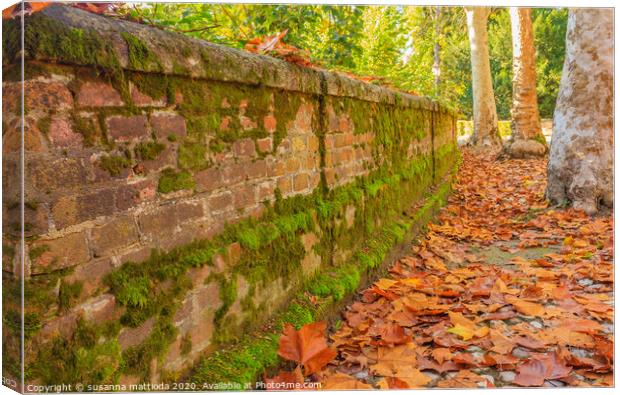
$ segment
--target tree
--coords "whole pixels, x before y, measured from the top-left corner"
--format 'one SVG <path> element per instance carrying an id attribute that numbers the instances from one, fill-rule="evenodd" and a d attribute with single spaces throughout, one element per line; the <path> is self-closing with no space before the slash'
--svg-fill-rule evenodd
<path id="1" fill-rule="evenodd" d="M 547 198 L 557 204 L 568 204 L 592 214 L 597 212 L 600 204 L 611 207 L 613 202 L 613 9 L 571 9 L 569 13 L 566 41 L 566 54 L 557 102 L 554 114 L 553 131 L 548 169 Z"/>
<path id="2" fill-rule="evenodd" d="M 519 158 L 541 156 L 547 152 L 547 146 L 542 132 L 538 107 L 536 89 L 536 67 L 534 41 L 531 13 L 531 8 L 511 7 L 510 11 L 512 31 L 513 61 L 513 87 L 512 91 L 513 101 L 511 113 L 512 117 L 512 140 L 508 150 L 511 156 Z"/>
<path id="3" fill-rule="evenodd" d="M 487 30 L 487 20 L 490 11 L 488 7 L 465 7 L 466 13 L 471 54 L 473 101 L 474 132 L 472 141 L 475 146 L 500 146 L 501 140 L 498 131 L 498 122 L 490 70 Z"/>

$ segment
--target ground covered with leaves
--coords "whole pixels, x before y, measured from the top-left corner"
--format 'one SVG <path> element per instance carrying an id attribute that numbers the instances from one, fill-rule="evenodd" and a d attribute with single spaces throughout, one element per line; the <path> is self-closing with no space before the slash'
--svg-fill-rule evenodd
<path id="1" fill-rule="evenodd" d="M 579 211 L 548 207 L 544 199 L 546 160 L 496 160 L 492 157 L 465 152 L 453 194 L 435 222 L 407 256 L 397 261 L 389 271 L 390 275 L 377 281 L 346 308 L 327 342 L 325 323 L 315 323 L 296 331 L 291 326 L 286 329 L 280 341 L 280 355 L 300 365 L 293 372 L 280 372 L 271 382 L 320 382 L 323 389 L 393 389 L 427 387 L 451 388 L 523 386 L 612 386 L 613 382 L 613 226 L 612 212 L 590 217 Z"/>

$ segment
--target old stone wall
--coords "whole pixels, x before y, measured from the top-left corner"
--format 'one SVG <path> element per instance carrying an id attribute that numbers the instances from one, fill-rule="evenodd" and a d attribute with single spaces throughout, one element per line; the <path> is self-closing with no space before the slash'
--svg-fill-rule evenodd
<path id="1" fill-rule="evenodd" d="M 292 295 L 304 288 L 318 298 L 349 293 L 357 288 L 360 273 L 377 264 L 381 257 L 361 248 L 378 234 L 404 226 L 401 221 L 453 167 L 457 157 L 454 115 L 429 100 L 371 85 L 333 73 L 298 67 L 269 57 L 250 54 L 127 22 L 117 21 L 59 5 L 26 18 L 25 136 L 25 311 L 27 380 L 42 383 L 82 381 L 99 383 L 157 381 L 188 369 L 202 355 L 208 354 L 255 328 L 286 306 Z M 3 280 L 5 371 L 17 375 L 10 353 L 18 351 L 20 258 L 19 253 L 20 92 L 18 52 L 14 43 L 20 28 L 15 22 L 3 24 L 4 77 L 3 133 Z M 334 284 L 325 273 L 346 268 L 348 284 Z M 72 366 L 82 357 L 79 374 Z"/>

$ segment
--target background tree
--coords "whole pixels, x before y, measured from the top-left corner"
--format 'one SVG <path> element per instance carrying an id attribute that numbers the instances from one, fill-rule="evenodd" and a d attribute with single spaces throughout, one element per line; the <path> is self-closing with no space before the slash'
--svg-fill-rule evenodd
<path id="1" fill-rule="evenodd" d="M 500 145 L 501 141 L 498 131 L 498 123 L 490 69 L 487 32 L 487 20 L 490 10 L 486 7 L 465 7 L 466 12 L 471 53 L 472 78 L 473 92 L 473 113 L 474 123 L 473 144 L 477 146 L 487 146 Z"/>
<path id="2" fill-rule="evenodd" d="M 531 9 L 520 7 L 511 7 L 510 11 L 512 31 L 513 65 L 513 101 L 511 113 L 512 117 L 512 140 L 508 150 L 511 156 L 520 158 L 544 155 L 547 150 L 546 143 L 542 132 L 538 108 L 536 89 L 536 70 L 534 40 L 531 16 Z"/>
<path id="3" fill-rule="evenodd" d="M 591 214 L 597 212 L 600 204 L 612 207 L 613 201 L 613 9 L 573 9 L 569 12 L 566 42 L 566 55 L 557 103 L 554 114 L 554 122 L 548 170 L 547 196 L 552 202 L 560 204 L 571 203 L 573 207 L 582 209 Z"/>

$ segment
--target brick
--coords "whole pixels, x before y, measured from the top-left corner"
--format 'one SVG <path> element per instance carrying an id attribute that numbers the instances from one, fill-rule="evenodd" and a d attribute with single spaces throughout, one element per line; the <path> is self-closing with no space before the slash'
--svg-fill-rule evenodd
<path id="1" fill-rule="evenodd" d="M 309 178 L 307 174 L 303 173 L 299 174 L 294 175 L 294 180 L 293 182 L 295 191 L 301 191 L 307 189 L 309 184 Z"/>
<path id="2" fill-rule="evenodd" d="M 256 192 L 254 187 L 249 185 L 242 185 L 237 187 L 232 191 L 233 195 L 233 200 L 234 208 L 237 209 L 243 208 L 254 205 L 256 202 Z"/>
<path id="3" fill-rule="evenodd" d="M 226 260 L 229 266 L 234 266 L 240 261 L 242 253 L 242 249 L 240 244 L 238 242 L 234 242 L 227 246 L 226 251 Z"/>
<path id="4" fill-rule="evenodd" d="M 97 290 L 105 287 L 103 282 L 106 275 L 110 273 L 114 268 L 111 259 L 107 258 L 102 259 L 97 259 L 82 265 L 77 266 L 71 274 L 65 277 L 65 281 L 72 282 L 80 282 L 83 284 L 82 291 L 82 297 L 87 298 L 97 293 Z"/>
<path id="5" fill-rule="evenodd" d="M 267 176 L 268 170 L 267 162 L 264 160 L 258 160 L 247 165 L 246 171 L 247 175 L 250 179 L 265 177 Z"/>
<path id="6" fill-rule="evenodd" d="M 48 112 L 53 109 L 55 111 L 67 110 L 73 108 L 73 97 L 70 91 L 64 84 L 57 82 L 48 82 L 32 80 L 24 81 L 24 88 L 26 93 L 24 99 L 26 108 L 30 111 L 37 110 Z M 21 104 L 21 83 L 5 83 L 3 86 L 3 112 L 20 112 Z"/>
<path id="7" fill-rule="evenodd" d="M 223 116 L 220 122 L 220 127 L 219 125 L 220 130 L 224 131 L 228 130 L 230 126 L 231 120 L 230 116 Z"/>
<path id="8" fill-rule="evenodd" d="M 318 151 L 319 145 L 319 141 L 317 137 L 313 135 L 308 137 L 308 148 L 311 152 L 315 152 Z"/>
<path id="9" fill-rule="evenodd" d="M 222 177 L 222 171 L 213 167 L 199 172 L 194 175 L 194 178 L 196 182 L 196 190 L 199 192 L 210 192 L 223 186 L 224 184 Z"/>
<path id="10" fill-rule="evenodd" d="M 310 275 L 315 273 L 319 269 L 321 265 L 321 257 L 314 251 L 314 247 L 319 241 L 319 240 L 315 233 L 310 233 L 300 236 L 305 249 L 306 253 L 301 263 L 302 268 L 302 272 L 306 275 Z"/>
<path id="11" fill-rule="evenodd" d="M 301 137 L 297 136 L 299 137 L 294 137 L 291 139 L 292 147 L 294 152 L 303 152 L 308 150 L 305 137 Z"/>
<path id="12" fill-rule="evenodd" d="M 147 118 L 143 115 L 134 115 L 132 116 L 114 116 L 107 118 L 106 123 L 107 123 L 108 135 L 116 142 L 129 142 L 149 137 L 149 133 L 147 127 Z"/>
<path id="13" fill-rule="evenodd" d="M 121 248 L 137 242 L 139 236 L 133 218 L 128 216 L 124 216 L 115 219 L 100 227 L 93 228 L 91 231 L 91 247 L 95 257 L 103 256 Z"/>
<path id="14" fill-rule="evenodd" d="M 270 200 L 275 197 L 274 196 L 274 190 L 275 188 L 272 182 L 264 182 L 259 185 L 258 190 L 258 198 L 259 202 L 262 202 L 266 200 Z"/>
<path id="15" fill-rule="evenodd" d="M 56 148 L 82 148 L 84 139 L 82 135 L 73 131 L 71 122 L 65 118 L 54 117 L 51 122 L 48 135 L 51 142 Z"/>
<path id="16" fill-rule="evenodd" d="M 57 229 L 60 229 L 102 216 L 110 215 L 115 212 L 114 197 L 115 191 L 110 189 L 105 189 L 82 195 L 61 197 L 54 202 L 52 208 L 52 216 L 56 225 Z"/>
<path id="17" fill-rule="evenodd" d="M 121 310 L 116 308 L 116 300 L 113 294 L 103 294 L 101 295 L 89 300 L 81 305 L 76 310 L 81 312 L 86 320 L 93 321 L 99 323 L 117 319 L 120 315 Z"/>
<path id="18" fill-rule="evenodd" d="M 101 82 L 85 82 L 81 84 L 76 100 L 79 107 L 98 107 L 119 106 L 123 106 L 124 104 L 120 94 L 109 84 Z"/>
<path id="19" fill-rule="evenodd" d="M 175 205 L 176 211 L 176 220 L 178 224 L 182 224 L 187 221 L 196 220 L 204 217 L 204 209 L 202 203 L 198 202 L 186 202 L 184 203 L 178 203 Z"/>
<path id="20" fill-rule="evenodd" d="M 145 160 L 140 163 L 144 170 L 145 174 L 149 172 L 156 172 L 162 170 L 167 167 L 174 167 L 177 162 L 177 153 L 175 148 L 171 145 L 167 145 L 163 151 L 153 160 Z"/>
<path id="21" fill-rule="evenodd" d="M 157 190 L 157 181 L 148 179 L 126 185 L 122 185 L 114 191 L 114 199 L 117 209 L 123 211 L 136 206 L 144 202 L 152 201 L 156 198 Z"/>
<path id="22" fill-rule="evenodd" d="M 46 273 L 63 268 L 77 266 L 90 260 L 90 256 L 87 245 L 84 232 L 73 233 L 53 240 L 38 240 L 32 243 L 29 248 L 29 253 L 32 258 L 31 267 L 31 274 L 37 274 Z M 38 256 L 34 256 L 35 252 Z"/>
<path id="23" fill-rule="evenodd" d="M 151 115 L 150 120 L 151 126 L 157 137 L 163 140 L 167 139 L 169 135 L 174 135 L 180 138 L 184 138 L 187 134 L 186 123 L 184 118 L 174 113 L 162 112 L 157 112 Z"/>
<path id="24" fill-rule="evenodd" d="M 223 179 L 227 185 L 237 184 L 245 179 L 246 175 L 246 169 L 248 165 L 247 163 L 233 163 L 223 168 Z"/>
<path id="25" fill-rule="evenodd" d="M 118 336 L 118 342 L 120 347 L 123 351 L 133 346 L 135 346 L 143 342 L 150 334 L 154 326 L 155 322 L 155 317 L 151 317 L 144 322 L 139 326 L 135 328 L 124 327 L 120 332 Z"/>
<path id="26" fill-rule="evenodd" d="M 5 154 L 13 152 L 19 152 L 21 149 L 21 123 L 18 118 L 16 118 L 10 122 L 6 121 L 4 122 L 3 135 L 2 139 L 3 143 L 2 149 Z M 43 147 L 41 141 L 41 133 L 37 125 L 37 122 L 31 117 L 26 116 L 24 123 L 24 151 L 39 152 L 43 150 Z"/>
<path id="27" fill-rule="evenodd" d="M 352 129 L 352 124 L 349 119 L 345 116 L 341 116 L 339 119 L 338 125 L 338 129 L 342 132 L 350 132 Z"/>
<path id="28" fill-rule="evenodd" d="M 287 177 L 282 177 L 278 178 L 277 184 L 278 188 L 282 194 L 287 194 L 293 191 L 292 187 L 292 183 L 290 177 L 286 176 Z"/>
<path id="29" fill-rule="evenodd" d="M 254 156 L 256 153 L 255 145 L 253 140 L 249 138 L 244 138 L 246 139 L 242 139 L 235 141 L 232 145 L 232 150 L 235 156 Z"/>
<path id="30" fill-rule="evenodd" d="M 232 208 L 233 203 L 232 194 L 228 191 L 221 194 L 215 195 L 209 197 L 208 203 L 210 210 L 215 211 L 222 211 L 227 210 Z"/>
<path id="31" fill-rule="evenodd" d="M 172 205 L 166 205 L 139 216 L 138 221 L 141 230 L 144 235 L 148 237 L 170 234 L 177 225 L 176 218 L 176 208 Z"/>
<path id="32" fill-rule="evenodd" d="M 273 134 L 276 130 L 277 124 L 277 120 L 271 113 L 263 118 L 263 124 L 264 128 L 268 133 Z"/>
<path id="33" fill-rule="evenodd" d="M 167 105 L 167 99 L 165 95 L 159 98 L 153 98 L 141 92 L 130 82 L 130 94 L 134 105 L 140 107 L 163 107 Z"/>
<path id="34" fill-rule="evenodd" d="M 296 157 L 289 157 L 286 162 L 286 166 L 287 172 L 291 173 L 299 170 L 301 165 L 299 159 Z"/>
<path id="35" fill-rule="evenodd" d="M 257 139 L 256 143 L 258 148 L 259 153 L 267 153 L 272 151 L 273 147 L 273 139 L 270 137 L 266 137 L 268 138 Z"/>
<path id="36" fill-rule="evenodd" d="M 31 155 L 27 158 L 26 171 L 26 178 L 28 186 L 34 187 L 37 191 L 46 192 L 53 192 L 57 190 L 61 190 L 65 191 L 72 188 L 81 187 L 87 184 L 88 178 L 88 172 L 82 161 L 76 158 L 59 158 L 55 159 L 51 158 Z"/>
<path id="37" fill-rule="evenodd" d="M 271 176 L 283 176 L 286 172 L 286 165 L 285 161 L 281 160 L 277 160 L 273 162 L 272 162 L 270 166 L 269 165 L 269 170 L 268 174 Z"/>
<path id="38" fill-rule="evenodd" d="M 303 132 L 311 132 L 312 130 L 311 125 L 312 127 L 312 118 L 314 110 L 311 104 L 305 103 L 307 104 L 302 104 L 299 108 L 297 112 L 296 117 L 293 123 L 293 127 L 296 131 Z"/>

